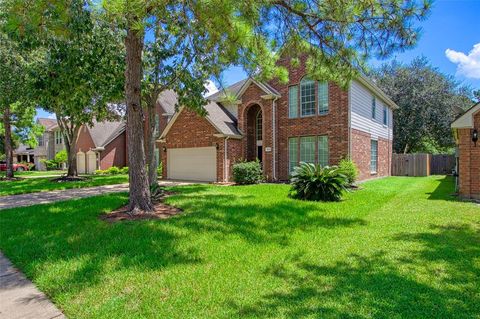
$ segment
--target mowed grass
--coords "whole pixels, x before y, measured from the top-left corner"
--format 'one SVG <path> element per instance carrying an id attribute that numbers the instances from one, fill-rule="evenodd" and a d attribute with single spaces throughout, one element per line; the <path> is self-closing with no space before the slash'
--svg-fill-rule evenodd
<path id="1" fill-rule="evenodd" d="M 289 187 L 285 185 L 268 185 L 228 187 L 201 185 L 174 188 L 179 194 L 169 198 L 168 202 L 184 209 L 185 213 L 167 220 L 125 222 L 110 224 L 99 220 L 98 216 L 122 205 L 128 200 L 124 193 L 47 205 L 0 211 L 0 249 L 60 307 L 69 318 L 474 318 L 480 315 L 480 205 L 457 201 L 448 195 L 453 192 L 453 179 L 436 176 L 425 178 L 388 178 L 365 183 L 362 190 L 349 193 L 341 203 L 315 203 L 292 200 L 287 197 Z"/>
<path id="2" fill-rule="evenodd" d="M 61 170 L 41 171 L 37 171 L 34 170 L 30 171 L 22 171 L 14 172 L 15 177 L 27 177 L 46 176 L 60 176 L 66 174 L 67 170 Z M 7 173 L 4 171 L 0 171 L 0 177 L 4 177 Z"/>
<path id="3" fill-rule="evenodd" d="M 56 176 L 39 178 L 25 178 L 13 181 L 0 180 L 0 196 L 20 194 L 66 189 L 90 187 L 104 185 L 108 185 L 124 183 L 128 182 L 128 175 L 99 175 L 97 176 L 94 175 L 90 176 L 86 176 L 87 179 L 83 181 L 69 182 L 62 182 L 52 181 Z"/>

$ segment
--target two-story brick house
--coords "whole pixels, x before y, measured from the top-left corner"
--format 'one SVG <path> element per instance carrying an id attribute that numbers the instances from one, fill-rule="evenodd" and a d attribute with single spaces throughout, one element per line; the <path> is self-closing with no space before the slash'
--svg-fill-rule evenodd
<path id="1" fill-rule="evenodd" d="M 264 174 L 270 181 L 287 180 L 293 168 L 303 161 L 331 165 L 337 164 L 342 158 L 352 158 L 359 167 L 361 180 L 390 175 L 392 148 L 392 111 L 399 107 L 370 81 L 362 76 L 352 81 L 346 90 L 335 84 L 309 79 L 304 66 L 292 67 L 288 58 L 278 61 L 289 69 L 289 84 L 282 84 L 275 80 L 265 83 L 249 78 L 234 84 L 225 90 L 209 97 L 209 102 L 205 107 L 209 114 L 204 118 L 185 108 L 181 108 L 167 125 L 159 140 L 164 171 L 164 178 L 224 182 L 231 181 L 232 164 L 240 160 L 254 160 L 258 158 L 262 163 Z M 235 101 L 225 98 L 226 94 L 235 96 Z"/>

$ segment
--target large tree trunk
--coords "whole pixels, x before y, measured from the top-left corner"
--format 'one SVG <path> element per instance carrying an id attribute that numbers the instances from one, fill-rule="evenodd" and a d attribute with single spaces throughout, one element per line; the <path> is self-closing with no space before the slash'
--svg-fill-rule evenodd
<path id="1" fill-rule="evenodd" d="M 158 135 L 156 121 L 156 99 L 152 99 L 155 101 L 148 105 L 148 125 L 147 132 L 148 132 L 147 136 L 148 140 L 147 156 L 147 160 L 149 183 L 151 185 L 157 184 L 157 170 L 158 166 L 157 159 L 155 155 L 156 139 L 157 141 Z"/>
<path id="2" fill-rule="evenodd" d="M 58 123 L 64 138 L 65 149 L 67 153 L 67 177 L 74 177 L 78 176 L 77 168 L 76 153 L 76 144 L 80 130 L 81 126 L 73 124 L 72 122 L 62 117 L 57 114 Z"/>
<path id="3" fill-rule="evenodd" d="M 12 136 L 11 134 L 10 113 L 10 109 L 8 105 L 5 109 L 3 116 L 3 122 L 5 134 L 5 138 L 4 145 L 6 157 L 6 178 L 14 178 L 13 161 Z"/>
<path id="4" fill-rule="evenodd" d="M 72 136 L 68 136 L 68 138 L 64 138 L 65 142 L 65 146 L 67 154 L 67 176 L 69 177 L 73 177 L 78 176 L 77 166 L 76 151 L 76 144 L 78 136 L 79 130 L 79 126 L 78 128 L 76 127 L 73 132 Z"/>
<path id="5" fill-rule="evenodd" d="M 153 211 L 153 206 L 150 196 L 150 192 L 146 170 L 143 122 L 143 114 L 141 102 L 142 57 L 143 43 L 143 34 L 133 30 L 129 27 L 127 31 L 127 35 L 125 39 L 126 55 L 126 75 L 125 87 L 127 110 L 127 134 L 129 169 L 129 182 L 130 194 L 129 211 L 134 213 L 149 212 Z"/>

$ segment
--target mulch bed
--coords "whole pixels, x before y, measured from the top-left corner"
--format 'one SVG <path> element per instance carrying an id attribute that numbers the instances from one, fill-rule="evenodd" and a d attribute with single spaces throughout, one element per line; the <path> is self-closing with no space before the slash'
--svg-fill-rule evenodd
<path id="1" fill-rule="evenodd" d="M 84 181 L 89 179 L 90 178 L 77 176 L 72 177 L 64 176 L 60 176 L 62 177 L 55 178 L 50 181 L 55 182 L 71 182 Z"/>
<path id="2" fill-rule="evenodd" d="M 0 181 L 19 181 L 24 179 L 25 178 L 17 177 L 9 178 L 2 176 L 0 176 Z"/>
<path id="3" fill-rule="evenodd" d="M 164 194 L 159 202 L 154 203 L 154 207 L 155 211 L 151 213 L 136 214 L 132 214 L 128 212 L 128 205 L 126 205 L 109 213 L 100 215 L 99 218 L 104 221 L 112 223 L 114 222 L 125 221 L 144 220 L 165 219 L 170 218 L 183 212 L 181 209 L 168 205 L 162 202 L 164 198 L 175 194 L 175 192 L 168 191 L 164 191 L 163 195 Z"/>
<path id="4" fill-rule="evenodd" d="M 164 203 L 157 203 L 154 205 L 155 211 L 147 214 L 128 214 L 128 205 L 122 207 L 107 214 L 101 214 L 100 219 L 111 223 L 115 222 L 131 220 L 143 220 L 162 219 L 166 219 L 182 213 L 182 210 L 166 204 Z"/>

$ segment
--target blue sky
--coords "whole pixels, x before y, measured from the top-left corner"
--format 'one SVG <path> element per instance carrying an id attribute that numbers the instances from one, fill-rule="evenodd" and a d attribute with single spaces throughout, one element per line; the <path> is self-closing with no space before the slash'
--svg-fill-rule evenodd
<path id="1" fill-rule="evenodd" d="M 422 31 L 421 37 L 416 47 L 405 52 L 397 54 L 388 60 L 395 59 L 407 63 L 417 56 L 426 56 L 434 66 L 438 67 L 442 73 L 454 75 L 457 80 L 476 89 L 480 89 L 480 0 L 436 0 L 430 15 L 427 20 L 421 23 Z M 231 67 L 224 73 L 222 81 L 225 86 L 245 78 L 245 74 L 240 67 Z M 51 115 L 41 110 L 37 110 L 37 117 L 47 117 Z M 384 61 L 371 61 L 374 66 Z M 475 44 L 479 45 L 474 50 Z"/>

